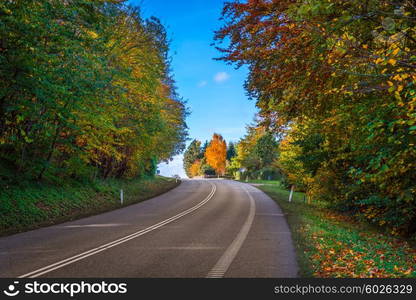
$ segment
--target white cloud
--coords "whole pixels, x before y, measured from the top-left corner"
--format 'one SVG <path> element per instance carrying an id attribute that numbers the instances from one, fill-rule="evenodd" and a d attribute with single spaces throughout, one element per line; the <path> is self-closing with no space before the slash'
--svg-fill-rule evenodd
<path id="1" fill-rule="evenodd" d="M 198 84 L 198 87 L 203 87 L 207 85 L 209 83 L 207 81 L 203 80 L 204 81 L 200 81 Z"/>
<path id="2" fill-rule="evenodd" d="M 224 72 L 221 72 L 217 73 L 214 77 L 215 82 L 220 83 L 227 81 L 230 77 L 230 75 L 228 73 Z"/>

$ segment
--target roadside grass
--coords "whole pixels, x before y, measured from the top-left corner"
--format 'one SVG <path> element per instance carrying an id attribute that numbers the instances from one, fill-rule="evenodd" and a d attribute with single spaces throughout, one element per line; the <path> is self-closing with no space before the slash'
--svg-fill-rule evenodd
<path id="1" fill-rule="evenodd" d="M 66 181 L 63 185 L 29 182 L 23 182 L 18 185 L 9 186 L 3 185 L 0 188 L 0 235 L 5 235 L 59 223 L 84 217 L 123 207 L 120 203 L 120 189 L 124 190 L 124 197 L 123 206 L 134 204 L 161 194 L 179 185 L 174 179 L 157 176 L 148 178 L 125 180 L 118 179 L 100 180 L 90 182 Z"/>
<path id="2" fill-rule="evenodd" d="M 342 214 L 329 209 L 322 203 L 307 204 L 304 200 L 304 194 L 295 192 L 292 203 L 288 202 L 289 192 L 278 184 L 257 186 L 277 202 L 286 215 L 292 234 L 297 254 L 301 277 L 352 277 L 356 278 L 385 277 L 391 278 L 416 277 L 416 249 L 412 247 L 409 241 L 384 233 L 368 224 L 358 221 L 351 216 Z"/>
<path id="3" fill-rule="evenodd" d="M 276 180 L 249 180 L 249 183 L 259 184 L 270 185 L 280 185 L 280 182 Z M 247 181 L 241 180 L 239 181 L 244 182 L 245 182 Z"/>

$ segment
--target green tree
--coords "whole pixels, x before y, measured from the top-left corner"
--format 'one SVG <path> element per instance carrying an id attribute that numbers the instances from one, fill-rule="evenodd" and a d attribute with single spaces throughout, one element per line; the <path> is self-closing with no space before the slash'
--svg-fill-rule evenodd
<path id="1" fill-rule="evenodd" d="M 191 167 L 197 159 L 199 159 L 201 152 L 201 142 L 195 139 L 190 143 L 190 144 L 184 153 L 183 163 L 185 171 L 188 177 L 192 177 L 191 171 L 190 169 Z"/>
<path id="2" fill-rule="evenodd" d="M 230 160 L 237 155 L 234 143 L 233 142 L 229 142 L 227 149 L 227 155 L 226 157 L 228 161 L 232 161 Z"/>
<path id="3" fill-rule="evenodd" d="M 207 141 L 206 140 L 201 148 L 200 154 L 198 158 L 202 160 L 205 159 L 205 154 L 206 150 L 209 145 L 209 142 Z"/>
<path id="4" fill-rule="evenodd" d="M 128 6 L 120 1 L 91 0 L 69 0 L 27 1 L 1 1 L 0 9 L 0 165 L 10 170 L 3 177 L 23 176 L 32 179 L 52 178 L 69 176 L 80 177 L 100 175 L 104 177 L 131 177 L 153 173 L 158 162 L 169 159 L 184 149 L 187 132 L 185 120 L 188 113 L 184 103 L 177 93 L 170 69 L 169 46 L 165 30 L 158 19 L 143 20 L 137 8 Z"/>
<path id="5" fill-rule="evenodd" d="M 255 155 L 257 156 L 260 162 L 260 167 L 263 168 L 271 165 L 277 157 L 277 147 L 278 145 L 276 140 L 272 133 L 267 133 L 265 134 L 259 138 L 253 150 Z"/>

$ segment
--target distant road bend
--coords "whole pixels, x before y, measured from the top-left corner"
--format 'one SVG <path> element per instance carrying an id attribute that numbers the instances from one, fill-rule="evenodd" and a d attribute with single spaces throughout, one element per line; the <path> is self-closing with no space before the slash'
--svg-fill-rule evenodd
<path id="1" fill-rule="evenodd" d="M 259 277 L 297 277 L 297 263 L 289 229 L 283 214 L 274 201 L 261 191 L 247 184 L 226 180 L 185 180 L 180 186 L 167 193 L 149 200 L 113 211 L 79 220 L 0 238 L 0 277 L 45 277 L 52 278 L 69 277 L 73 278 L 92 277 L 165 277 L 199 278 L 242 277 L 250 278 Z"/>

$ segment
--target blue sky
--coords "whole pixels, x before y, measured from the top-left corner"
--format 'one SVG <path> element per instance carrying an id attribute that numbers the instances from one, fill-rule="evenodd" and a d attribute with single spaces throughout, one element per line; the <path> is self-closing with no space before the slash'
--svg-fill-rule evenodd
<path id="1" fill-rule="evenodd" d="M 222 134 L 226 141 L 236 141 L 245 134 L 245 126 L 252 121 L 256 112 L 255 103 L 247 99 L 243 86 L 248 71 L 244 68 L 237 70 L 221 61 L 217 61 L 213 59 L 221 54 L 212 46 L 214 31 L 221 27 L 220 17 L 224 1 L 220 0 L 178 0 L 174 1 L 160 0 L 132 0 L 128 2 L 139 6 L 144 17 L 154 16 L 159 18 L 167 29 L 171 42 L 172 67 L 179 93 L 188 103 L 191 113 L 187 120 L 190 139 L 196 138 L 202 141 L 209 140 L 214 132 Z M 185 177 L 182 165 L 182 156 L 178 156 L 168 164 L 161 164 L 159 168 L 162 175 L 169 176 L 175 174 Z"/>

